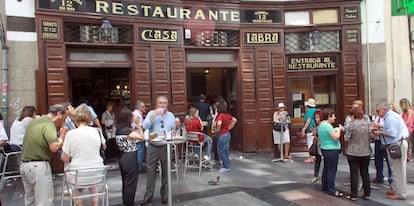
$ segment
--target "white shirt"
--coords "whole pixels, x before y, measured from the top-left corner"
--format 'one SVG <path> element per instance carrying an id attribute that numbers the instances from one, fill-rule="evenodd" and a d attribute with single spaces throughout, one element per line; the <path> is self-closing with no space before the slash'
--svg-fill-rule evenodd
<path id="1" fill-rule="evenodd" d="M 92 127 L 86 126 L 82 126 L 75 129 L 68 131 L 66 135 L 64 143 L 62 149 L 67 155 L 71 157 L 71 162 L 66 163 L 65 170 L 82 169 L 82 168 L 95 167 L 103 166 L 103 160 L 100 154 L 101 141 L 100 136 L 97 129 Z"/>
<path id="2" fill-rule="evenodd" d="M 20 121 L 17 119 L 14 120 L 10 129 L 10 144 L 21 145 L 23 144 L 23 141 L 26 130 L 29 124 L 32 119 L 31 117 L 26 117 Z"/>
<path id="3" fill-rule="evenodd" d="M 131 126 L 134 130 L 136 126 L 135 121 L 136 118 L 139 117 L 141 125 L 142 127 L 143 119 L 142 112 L 140 110 L 136 109 L 132 112 L 133 116 L 133 121 L 131 122 Z"/>

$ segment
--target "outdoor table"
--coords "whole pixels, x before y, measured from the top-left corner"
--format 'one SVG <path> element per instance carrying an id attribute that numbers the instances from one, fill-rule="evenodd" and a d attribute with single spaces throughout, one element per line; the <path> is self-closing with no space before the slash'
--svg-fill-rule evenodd
<path id="1" fill-rule="evenodd" d="M 176 135 L 178 136 L 172 136 L 172 139 L 170 140 L 166 140 L 165 137 L 157 137 L 156 139 L 150 140 L 148 141 L 152 141 L 153 144 L 158 145 L 167 145 L 167 170 L 168 170 L 167 174 L 168 194 L 168 205 L 171 206 L 172 206 L 172 195 L 171 176 L 171 144 L 176 144 L 185 143 L 186 141 L 186 137 L 184 136 L 180 136 Z"/>

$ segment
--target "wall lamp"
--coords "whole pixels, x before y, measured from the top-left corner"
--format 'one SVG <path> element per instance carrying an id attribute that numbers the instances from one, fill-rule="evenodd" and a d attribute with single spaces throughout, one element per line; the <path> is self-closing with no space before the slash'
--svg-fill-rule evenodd
<path id="1" fill-rule="evenodd" d="M 113 27 L 110 23 L 109 20 L 106 19 L 106 17 L 103 17 L 102 20 L 103 22 L 100 29 L 101 29 L 101 35 L 103 39 L 101 39 L 105 42 L 113 42 L 111 41 L 112 39 Z"/>

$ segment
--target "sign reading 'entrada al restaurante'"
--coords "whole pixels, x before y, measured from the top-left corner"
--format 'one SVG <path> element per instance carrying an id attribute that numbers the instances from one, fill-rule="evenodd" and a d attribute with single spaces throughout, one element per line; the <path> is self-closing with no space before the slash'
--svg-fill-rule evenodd
<path id="1" fill-rule="evenodd" d="M 213 21 L 219 23 L 259 23 L 263 24 L 276 23 L 282 23 L 281 10 L 269 10 L 265 11 L 229 9 L 225 8 L 209 8 L 204 5 L 191 7 L 185 7 L 173 5 L 159 4 L 139 3 L 127 1 L 97 0 L 39 0 L 38 7 L 39 9 L 43 9 L 66 12 L 95 13 L 105 15 L 114 15 L 132 17 L 160 19 L 185 21 L 186 20 L 209 21 Z"/>

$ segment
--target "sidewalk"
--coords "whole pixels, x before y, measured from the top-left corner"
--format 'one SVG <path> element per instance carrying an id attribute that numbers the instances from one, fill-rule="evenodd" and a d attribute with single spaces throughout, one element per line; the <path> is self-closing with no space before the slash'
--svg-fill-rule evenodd
<path id="1" fill-rule="evenodd" d="M 172 173 L 173 204 L 180 206 L 190 206 L 253 205 L 276 205 L 280 206 L 289 205 L 304 205 L 308 206 L 335 205 L 341 206 L 364 205 L 370 206 L 393 205 L 414 205 L 414 162 L 409 162 L 407 166 L 408 196 L 407 200 L 389 200 L 385 196 L 388 186 L 383 184 L 373 184 L 379 190 L 372 190 L 371 200 L 364 200 L 360 198 L 356 201 L 351 201 L 344 198 L 333 197 L 320 192 L 320 181 L 316 183 L 310 183 L 313 173 L 313 164 L 303 162 L 308 154 L 302 153 L 291 154 L 294 162 L 271 162 L 272 158 L 269 154 L 264 154 L 231 152 L 233 170 L 229 173 L 219 173 L 216 167 L 213 172 L 203 171 L 200 177 L 196 171 L 191 170 L 184 176 L 182 163 L 179 169 L 179 180 Z M 0 194 L 3 205 L 12 206 L 24 205 L 24 190 L 19 179 L 8 184 Z M 108 183 L 110 194 L 110 205 L 122 205 L 121 194 L 121 179 L 117 162 L 109 164 L 113 167 L 108 174 Z M 349 193 L 351 187 L 343 185 L 349 180 L 349 168 L 345 157 L 340 154 L 336 184 L 338 190 Z M 136 198 L 136 202 L 142 199 L 145 191 L 146 174 L 140 174 L 139 177 Z M 61 183 L 61 177 L 55 177 L 55 205 L 60 205 Z M 152 205 L 156 206 L 161 204 L 159 190 L 159 184 L 157 184 Z M 220 176 L 219 185 L 208 185 L 207 182 Z M 373 160 L 371 161 L 370 178 L 374 177 L 375 171 Z M 64 202 L 68 205 L 68 201 Z M 322 172 L 322 165 L 320 177 Z"/>

